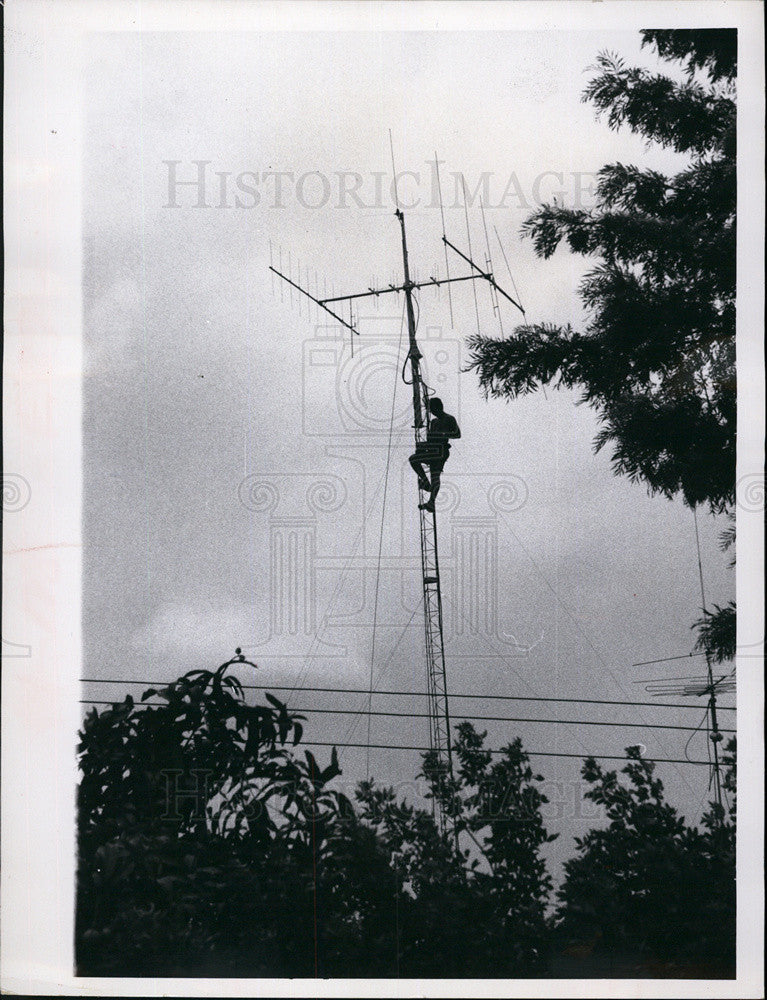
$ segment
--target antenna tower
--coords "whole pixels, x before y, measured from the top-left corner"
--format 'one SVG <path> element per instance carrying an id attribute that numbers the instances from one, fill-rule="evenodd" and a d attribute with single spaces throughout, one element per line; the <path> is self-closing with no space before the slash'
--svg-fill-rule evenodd
<path id="1" fill-rule="evenodd" d="M 416 444 L 427 440 L 429 390 L 422 377 L 420 352 L 416 337 L 417 329 L 413 293 L 421 288 L 436 288 L 458 282 L 484 280 L 490 285 L 493 308 L 497 310 L 497 295 L 503 296 L 525 315 L 523 308 L 496 283 L 488 256 L 485 271 L 448 240 L 444 232 L 444 211 L 442 243 L 470 267 L 470 274 L 440 279 L 432 277 L 425 281 L 413 281 L 410 272 L 405 220 L 397 195 L 397 177 L 392 154 L 396 210 L 395 215 L 400 225 L 403 274 L 403 283 L 353 294 L 319 298 L 271 265 L 269 269 L 328 313 L 353 336 L 359 335 L 351 309 L 356 300 L 390 294 L 404 294 L 408 327 L 409 345 L 406 361 L 411 377 L 414 436 Z M 421 559 L 429 714 L 430 760 L 438 785 L 449 788 L 453 774 L 449 706 L 445 659 L 442 600 L 438 548 L 436 512 L 419 509 Z M 433 801 L 436 820 L 443 835 L 455 835 L 454 820 L 450 810 L 446 809 L 439 795 Z M 345 320 L 339 314 L 343 303 L 349 303 L 350 321 Z M 419 506 L 427 498 L 419 485 Z"/>
<path id="2" fill-rule="evenodd" d="M 644 682 L 645 690 L 654 697 L 665 697 L 674 696 L 707 698 L 708 737 L 712 745 L 711 774 L 715 800 L 721 810 L 723 803 L 721 765 L 719 746 L 724 737 L 719 728 L 717 712 L 717 697 L 726 693 L 734 693 L 736 686 L 734 671 L 714 678 L 713 667 L 710 658 L 707 654 L 707 673 L 702 676 L 691 676 Z"/>

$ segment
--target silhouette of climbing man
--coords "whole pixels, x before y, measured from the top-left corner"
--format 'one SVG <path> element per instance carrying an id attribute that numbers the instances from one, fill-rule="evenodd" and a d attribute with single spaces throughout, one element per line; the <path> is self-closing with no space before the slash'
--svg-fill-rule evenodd
<path id="1" fill-rule="evenodd" d="M 419 508 L 432 512 L 435 508 L 435 500 L 440 488 L 442 470 L 450 452 L 449 438 L 461 438 L 460 429 L 454 417 L 444 411 L 442 401 L 436 396 L 429 401 L 429 410 L 433 416 L 429 423 L 425 441 L 417 443 L 415 452 L 409 459 L 411 465 L 418 476 L 420 490 L 428 492 L 429 496 L 426 502 L 419 504 Z M 428 465 L 430 478 L 425 474 L 424 465 Z"/>

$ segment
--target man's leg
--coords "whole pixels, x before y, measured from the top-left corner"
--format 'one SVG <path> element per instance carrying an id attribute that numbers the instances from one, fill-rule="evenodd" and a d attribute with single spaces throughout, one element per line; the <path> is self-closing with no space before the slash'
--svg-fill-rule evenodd
<path id="1" fill-rule="evenodd" d="M 431 485 L 425 473 L 422 461 L 417 452 L 409 457 L 409 461 L 413 469 L 417 474 L 421 490 L 425 492 L 430 492 L 431 488 Z"/>
<path id="2" fill-rule="evenodd" d="M 431 480 L 430 503 L 433 506 L 441 485 L 441 476 L 442 466 L 431 466 Z"/>
<path id="3" fill-rule="evenodd" d="M 431 479 L 430 494 L 428 500 L 423 504 L 419 505 L 420 509 L 425 509 L 433 513 L 435 507 L 435 500 L 440 488 L 441 482 L 441 473 L 444 463 L 440 462 L 433 462 L 429 464 Z"/>

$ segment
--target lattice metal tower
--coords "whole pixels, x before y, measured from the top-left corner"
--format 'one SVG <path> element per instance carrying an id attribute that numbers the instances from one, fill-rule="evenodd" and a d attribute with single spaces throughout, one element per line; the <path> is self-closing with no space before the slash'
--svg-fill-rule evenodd
<path id="1" fill-rule="evenodd" d="M 444 645 L 443 615 L 439 563 L 436 512 L 423 509 L 424 493 L 419 481 L 419 516 L 427 678 L 429 709 L 430 745 L 436 767 L 435 779 L 440 783 L 453 778 L 451 739 Z M 408 359 L 412 378 L 414 428 L 416 446 L 426 441 L 428 426 L 428 391 L 421 376 L 420 362 L 422 357 L 416 339 L 416 326 L 412 299 L 413 283 L 410 278 L 404 214 L 398 209 L 396 214 L 401 226 L 404 280 L 409 339 Z M 450 823 L 439 800 L 434 800 L 435 810 L 441 830 L 445 832 Z"/>

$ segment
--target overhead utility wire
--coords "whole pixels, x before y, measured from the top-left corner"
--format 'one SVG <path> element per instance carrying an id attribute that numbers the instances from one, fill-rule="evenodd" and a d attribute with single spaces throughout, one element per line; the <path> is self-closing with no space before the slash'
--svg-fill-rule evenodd
<path id="1" fill-rule="evenodd" d="M 508 530 L 531 561 L 536 570 L 559 604 L 568 616 L 594 653 L 602 666 L 612 678 L 619 690 L 626 691 L 623 683 L 611 668 L 589 637 L 573 612 L 559 595 L 554 587 L 540 568 L 512 527 L 504 514 L 500 513 L 499 517 L 506 526 Z M 692 794 L 693 790 L 683 775 L 678 771 L 681 780 Z"/>
<path id="2" fill-rule="evenodd" d="M 575 754 L 577 753 L 532 751 L 525 750 L 528 757 L 549 757 L 581 760 L 588 757 L 603 760 L 626 761 L 630 759 L 625 755 L 590 753 Z M 302 744 L 311 746 L 367 749 L 367 743 L 343 743 L 322 741 L 302 740 Z M 708 766 L 708 761 L 673 758 L 641 757 L 646 761 L 656 763 L 684 764 Z M 426 752 L 430 747 L 410 745 L 388 744 L 371 744 L 371 748 L 392 750 Z M 506 749 L 496 748 L 490 748 L 486 752 L 495 755 L 502 755 L 506 753 Z"/>
<path id="3" fill-rule="evenodd" d="M 605 760 L 628 761 L 626 755 L 615 755 L 591 753 L 578 754 L 574 753 L 532 751 L 524 750 L 528 757 L 549 757 L 575 759 L 579 760 L 589 757 Z M 687 764 L 708 766 L 708 761 L 689 760 L 672 758 L 642 757 L 645 761 L 657 763 Z M 362 749 L 367 748 L 367 743 L 339 743 L 302 740 L 302 743 L 313 746 L 358 748 Z M 425 752 L 429 750 L 429 747 L 391 744 L 371 744 L 371 748 Z M 506 753 L 505 749 L 492 749 L 485 751 L 495 755 L 501 755 Z"/>
<path id="4" fill-rule="evenodd" d="M 683 655 L 671 656 L 648 661 L 642 661 L 632 664 L 632 667 L 636 667 L 646 665 L 650 665 L 693 657 L 700 656 L 705 656 L 705 653 L 701 652 L 691 652 Z"/>
<path id="5" fill-rule="evenodd" d="M 693 704 L 631 701 L 562 697 L 526 696 L 451 692 L 451 698 L 516 701 L 525 702 L 529 701 L 538 702 L 591 704 L 634 707 L 661 707 L 698 710 L 698 706 Z M 166 680 L 145 680 L 82 678 L 81 683 L 125 684 L 132 685 L 165 686 L 175 682 Z M 302 687 L 300 691 L 316 693 L 361 694 L 367 695 L 367 688 L 309 687 Z M 410 697 L 419 696 L 426 697 L 429 693 L 425 691 L 387 690 L 378 690 L 377 695 Z M 292 686 L 265 684 L 261 685 L 245 684 L 241 686 L 246 690 L 295 691 Z M 727 706 L 720 709 L 735 711 L 735 706 Z"/>
<path id="6" fill-rule="evenodd" d="M 301 745 L 305 746 L 339 748 L 380 749 L 407 751 L 428 752 L 429 747 L 411 745 L 355 743 L 336 741 L 326 741 L 306 740 L 301 739 Z M 617 755 L 601 754 L 586 752 L 582 753 L 548 752 L 525 750 L 526 754 L 531 757 L 547 757 L 576 759 L 580 760 L 591 757 L 603 760 L 629 760 L 625 755 Z M 650 762 L 661 763 L 702 765 L 709 766 L 711 762 L 686 759 L 643 757 L 642 759 Z M 497 755 L 506 753 L 506 750 L 490 748 L 486 752 Z"/>
<path id="7" fill-rule="evenodd" d="M 545 724 L 599 726 L 638 729 L 647 728 L 697 732 L 701 726 L 690 726 L 671 724 L 650 724 L 642 722 L 626 722 L 574 719 L 540 718 L 476 715 L 467 716 L 455 715 L 456 720 L 481 722 L 488 721 Z M 368 715 L 397 718 L 429 718 L 428 713 L 408 712 L 395 712 L 376 710 L 333 708 L 321 708 L 305 706 L 293 706 L 290 711 L 314 714 L 349 715 Z M 111 705 L 115 702 L 103 700 L 81 699 L 80 704 Z M 162 706 L 163 702 L 144 702 L 143 704 L 152 707 Z M 722 732 L 735 733 L 735 729 L 721 729 Z M 347 733 L 345 739 L 349 739 L 353 733 Z"/>

